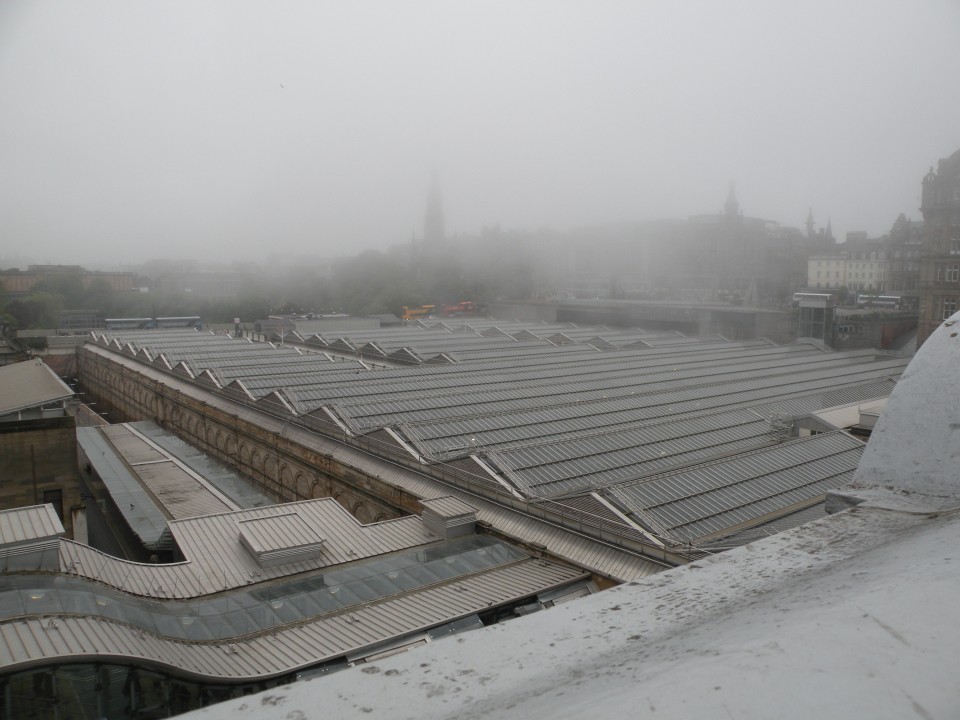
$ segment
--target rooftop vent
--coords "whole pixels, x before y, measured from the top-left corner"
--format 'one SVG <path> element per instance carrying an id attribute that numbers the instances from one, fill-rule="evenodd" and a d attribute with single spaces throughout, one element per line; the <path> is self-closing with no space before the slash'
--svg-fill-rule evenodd
<path id="1" fill-rule="evenodd" d="M 61 522 L 52 505 L 46 504 L 0 511 L 0 571 L 29 570 L 59 570 L 59 542 L 65 531 Z"/>
<path id="2" fill-rule="evenodd" d="M 443 497 L 420 501 L 423 508 L 422 518 L 425 525 L 430 532 L 444 539 L 451 539 L 475 533 L 476 517 L 476 509 L 451 495 Z"/>
<path id="3" fill-rule="evenodd" d="M 238 526 L 241 542 L 262 568 L 274 567 L 290 563 L 316 559 L 320 557 L 324 540 L 308 525 L 298 513 L 291 512 L 285 514 L 239 521 Z"/>

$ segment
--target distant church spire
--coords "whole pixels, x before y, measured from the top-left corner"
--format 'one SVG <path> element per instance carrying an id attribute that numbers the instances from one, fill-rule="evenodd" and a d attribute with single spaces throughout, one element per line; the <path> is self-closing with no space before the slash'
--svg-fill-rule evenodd
<path id="1" fill-rule="evenodd" d="M 828 218 L 828 222 L 825 231 L 825 235 L 826 239 L 830 241 L 834 241 L 835 239 L 832 232 L 832 226 L 831 219 Z"/>
<path id="2" fill-rule="evenodd" d="M 730 181 L 727 198 L 724 207 L 724 214 L 729 217 L 737 217 L 740 215 L 739 206 L 735 193 L 734 181 Z"/>
<path id="3" fill-rule="evenodd" d="M 424 226 L 424 243 L 427 247 L 441 245 L 445 237 L 445 224 L 438 176 L 436 171 L 434 171 L 427 203 Z"/>
<path id="4" fill-rule="evenodd" d="M 808 212 L 808 215 L 806 221 L 807 238 L 811 240 L 814 236 L 814 219 L 811 206 Z"/>

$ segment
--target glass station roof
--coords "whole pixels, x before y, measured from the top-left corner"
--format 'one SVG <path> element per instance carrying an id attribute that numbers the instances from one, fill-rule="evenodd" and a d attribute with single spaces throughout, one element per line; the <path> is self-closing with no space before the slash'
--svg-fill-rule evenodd
<path id="1" fill-rule="evenodd" d="M 324 572 L 189 601 L 151 600 L 134 596 L 82 578 L 66 576 L 8 575 L 0 592 L 0 620 L 26 616 L 72 614 L 104 618 L 130 624 L 165 637 L 192 641 L 215 640 L 238 637 L 305 620 L 438 583 L 451 583 L 461 577 L 528 559 L 523 552 L 487 536 L 470 536 L 414 550 L 386 556 Z"/>

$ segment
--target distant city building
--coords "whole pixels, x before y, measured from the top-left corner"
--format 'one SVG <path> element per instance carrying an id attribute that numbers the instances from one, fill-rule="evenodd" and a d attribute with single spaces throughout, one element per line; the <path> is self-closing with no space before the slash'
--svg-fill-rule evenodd
<path id="1" fill-rule="evenodd" d="M 922 181 L 922 202 L 921 209 L 924 219 L 920 263 L 920 285 L 919 289 L 920 321 L 918 337 L 918 347 L 941 322 L 960 310 L 960 150 L 949 157 L 939 161 L 936 173 L 932 168 Z"/>
<path id="2" fill-rule="evenodd" d="M 830 253 L 813 255 L 807 261 L 807 289 L 837 289 L 845 287 L 852 293 L 857 294 L 865 293 L 878 294 L 886 291 L 889 268 L 888 262 L 890 238 L 886 236 L 876 239 L 870 239 L 865 231 L 848 232 L 844 243 L 832 246 Z"/>
<path id="3" fill-rule="evenodd" d="M 917 311 L 919 304 L 920 259 L 922 246 L 923 222 L 909 220 L 901 212 L 890 231 L 887 257 L 888 265 L 886 290 L 901 297 L 901 308 Z"/>
<path id="4" fill-rule="evenodd" d="M 849 290 L 860 293 L 879 293 L 884 292 L 887 269 L 887 238 L 868 239 L 866 232 L 853 232 L 848 234 L 845 242 L 838 246 L 838 250 L 847 255 L 847 286 Z"/>
<path id="5" fill-rule="evenodd" d="M 912 338 L 917 325 L 917 313 L 912 310 L 903 310 L 868 305 L 855 308 L 850 307 L 838 308 L 835 313 L 830 336 L 827 341 L 832 348 L 839 351 L 862 349 L 901 350 L 905 340 Z"/>
<path id="6" fill-rule="evenodd" d="M 567 264 L 563 287 L 570 289 L 612 287 L 611 298 L 648 298 L 703 302 L 723 302 L 771 307 L 783 305 L 788 297 L 807 281 L 807 261 L 810 254 L 833 243 L 826 240 L 828 231 L 814 233 L 812 218 L 808 218 L 808 234 L 796 228 L 782 226 L 775 221 L 745 216 L 731 186 L 721 213 L 696 215 L 684 220 L 668 220 L 623 226 L 587 227 L 574 231 L 562 253 L 557 253 Z"/>
<path id="7" fill-rule="evenodd" d="M 88 289 L 97 281 L 102 281 L 114 292 L 131 291 L 135 285 L 135 275 L 131 273 L 90 271 L 76 265 L 30 265 L 26 271 L 12 269 L 0 271 L 0 284 L 9 295 L 15 296 L 29 294 L 38 283 L 66 276 L 78 276 L 84 289 Z"/>
<path id="8" fill-rule="evenodd" d="M 827 289 L 832 288 L 838 289 L 846 285 L 847 257 L 843 254 L 832 254 L 828 255 L 814 255 L 808 259 L 807 288 Z"/>

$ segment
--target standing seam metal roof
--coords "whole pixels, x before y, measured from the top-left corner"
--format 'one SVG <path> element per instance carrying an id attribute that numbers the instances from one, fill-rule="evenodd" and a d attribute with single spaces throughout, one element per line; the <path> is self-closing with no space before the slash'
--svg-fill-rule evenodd
<path id="1" fill-rule="evenodd" d="M 864 447 L 863 443 L 844 433 L 827 433 L 683 470 L 663 474 L 651 479 L 607 488 L 604 493 L 653 529 L 684 542 L 693 542 L 772 514 L 798 509 L 797 504 L 822 498 L 827 490 L 844 484 L 856 468 Z"/>

